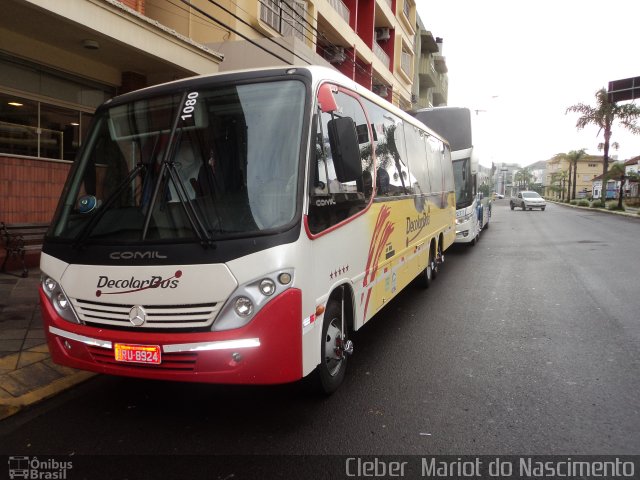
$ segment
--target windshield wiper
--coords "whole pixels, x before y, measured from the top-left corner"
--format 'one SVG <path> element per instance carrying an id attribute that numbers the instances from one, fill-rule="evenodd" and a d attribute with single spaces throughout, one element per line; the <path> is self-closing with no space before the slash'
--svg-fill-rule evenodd
<path id="1" fill-rule="evenodd" d="M 138 163 L 137 165 L 121 183 L 117 185 L 115 189 L 105 200 L 101 206 L 82 229 L 74 239 L 73 248 L 79 249 L 83 246 L 86 239 L 90 233 L 105 213 L 118 198 L 122 192 L 134 179 L 141 170 L 147 167 L 142 163 Z"/>
<path id="2" fill-rule="evenodd" d="M 158 198 L 161 187 L 164 183 L 165 174 L 168 174 L 169 178 L 173 184 L 178 194 L 179 200 L 194 231 L 198 237 L 202 246 L 207 247 L 215 247 L 214 243 L 196 210 L 193 205 L 189 200 L 184 183 L 177 171 L 173 153 L 176 143 L 176 133 L 178 126 L 187 97 L 186 90 L 182 95 L 170 133 L 167 147 L 164 154 L 160 171 L 155 185 L 153 194 L 145 220 L 142 235 L 142 240 L 146 239 L 154 208 Z"/>

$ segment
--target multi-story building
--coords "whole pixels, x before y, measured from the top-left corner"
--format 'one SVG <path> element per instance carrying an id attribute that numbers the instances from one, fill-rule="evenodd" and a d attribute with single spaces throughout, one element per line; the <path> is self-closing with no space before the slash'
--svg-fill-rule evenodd
<path id="1" fill-rule="evenodd" d="M 405 110 L 410 110 L 421 96 L 426 106 L 446 103 L 446 63 L 435 40 L 418 19 L 414 0 L 244 0 L 190 1 L 188 6 L 178 1 L 168 5 L 165 0 L 144 0 L 147 15 L 225 56 L 219 70 L 232 70 L 254 66 L 266 66 L 308 64 L 329 64 L 350 78 Z M 421 88 L 415 89 L 416 77 Z"/>
<path id="2" fill-rule="evenodd" d="M 431 32 L 425 29 L 421 19 L 417 16 L 417 23 L 414 50 L 416 54 L 415 59 L 412 103 L 413 109 L 435 107 L 447 104 L 448 96 L 448 79 L 446 61 L 442 54 L 443 44 L 443 38 L 434 38 Z"/>
<path id="3" fill-rule="evenodd" d="M 526 167 L 531 175 L 531 187 L 536 186 L 536 188 L 540 187 L 544 187 L 546 179 L 546 161 L 538 161 Z"/>
<path id="4" fill-rule="evenodd" d="M 522 168 L 519 164 L 511 163 L 495 163 L 494 177 L 495 191 L 499 194 L 506 196 L 511 196 L 513 186 L 515 173 Z"/>
<path id="5" fill-rule="evenodd" d="M 414 0 L 126 0 L 5 0 L 0 18 L 0 196 L 0 221 L 49 221 L 65 178 L 97 106 L 112 96 L 149 85 L 197 74 L 251 67 L 323 63 L 332 66 L 350 78 L 404 109 L 410 110 L 418 97 L 434 105 L 446 103 L 446 64 L 436 41 L 421 28 Z M 432 63 L 437 75 L 424 75 L 420 68 L 425 57 Z M 419 79 L 419 89 L 413 87 L 415 77 Z"/>
<path id="6" fill-rule="evenodd" d="M 573 181 L 574 176 L 571 172 L 571 178 L 569 181 L 569 160 L 563 156 L 556 156 L 546 162 L 547 166 L 545 176 L 545 194 L 548 198 L 566 200 L 569 198 L 568 189 L 570 182 L 572 186 L 570 191 L 574 192 Z M 585 156 L 577 162 L 577 166 L 575 178 L 576 182 L 575 188 L 576 198 L 586 198 L 592 195 L 592 182 L 595 177 L 602 173 L 603 163 L 603 158 L 600 156 Z M 573 198 L 573 193 L 571 193 L 571 198 Z"/>
<path id="7" fill-rule="evenodd" d="M 223 56 L 145 15 L 144 1 L 86 0 L 4 0 L 0 17 L 0 199 L 0 222 L 49 221 L 72 161 L 82 141 L 96 107 L 111 96 L 151 84 L 197 74 L 215 72 Z"/>
<path id="8" fill-rule="evenodd" d="M 638 176 L 640 173 L 640 155 L 625 162 L 625 175 L 627 175 L 627 179 L 625 181 L 625 195 L 632 197 L 640 197 Z"/>

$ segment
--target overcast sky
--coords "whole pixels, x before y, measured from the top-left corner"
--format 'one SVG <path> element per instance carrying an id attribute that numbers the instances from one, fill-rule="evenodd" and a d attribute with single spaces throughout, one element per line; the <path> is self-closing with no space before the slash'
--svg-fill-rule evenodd
<path id="1" fill-rule="evenodd" d="M 640 76 L 640 37 L 637 26 L 640 16 L 640 0 L 539 0 L 532 2 L 513 0 L 416 0 L 418 12 L 425 26 L 434 36 L 443 38 L 443 54 L 446 59 L 449 80 L 448 105 L 465 106 L 477 111 L 474 141 L 479 150 L 482 164 L 489 165 L 493 162 L 507 162 L 528 165 L 539 160 L 547 160 L 557 153 L 586 148 L 588 153 L 602 155 L 596 146 L 605 140 L 594 127 L 578 131 L 575 126 L 579 114 L 565 113 L 567 107 L 579 103 L 595 106 L 595 91 L 607 87 L 609 81 Z M 621 127 L 614 127 L 612 140 L 620 143 L 620 150 L 609 153 L 625 160 L 640 155 L 640 135 L 633 136 Z"/>

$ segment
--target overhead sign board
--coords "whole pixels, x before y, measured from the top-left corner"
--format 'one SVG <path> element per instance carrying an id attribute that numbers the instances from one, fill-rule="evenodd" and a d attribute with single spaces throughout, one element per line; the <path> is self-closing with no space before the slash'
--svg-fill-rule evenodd
<path id="1" fill-rule="evenodd" d="M 610 102 L 615 102 L 629 100 L 634 100 L 640 97 L 640 77 L 633 77 L 609 82 L 608 87 L 608 96 Z"/>

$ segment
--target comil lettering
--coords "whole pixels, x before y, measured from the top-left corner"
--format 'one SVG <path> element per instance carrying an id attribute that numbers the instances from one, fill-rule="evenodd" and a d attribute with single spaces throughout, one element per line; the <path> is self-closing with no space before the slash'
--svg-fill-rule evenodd
<path id="1" fill-rule="evenodd" d="M 176 288 L 179 283 L 179 279 L 164 279 L 160 276 L 153 276 L 148 279 L 137 279 L 134 277 L 127 279 L 112 279 L 107 276 L 99 276 L 98 282 L 96 287 L 99 288 L 134 289 L 157 288 Z"/>
<path id="2" fill-rule="evenodd" d="M 167 257 L 161 254 L 157 251 L 116 251 L 118 252 L 113 252 L 108 256 L 113 260 L 125 260 L 148 259 L 166 259 Z"/>
<path id="3" fill-rule="evenodd" d="M 329 206 L 336 205 L 336 201 L 332 198 L 328 198 L 330 199 L 320 199 L 316 200 L 315 205 L 319 207 L 325 206 Z"/>

